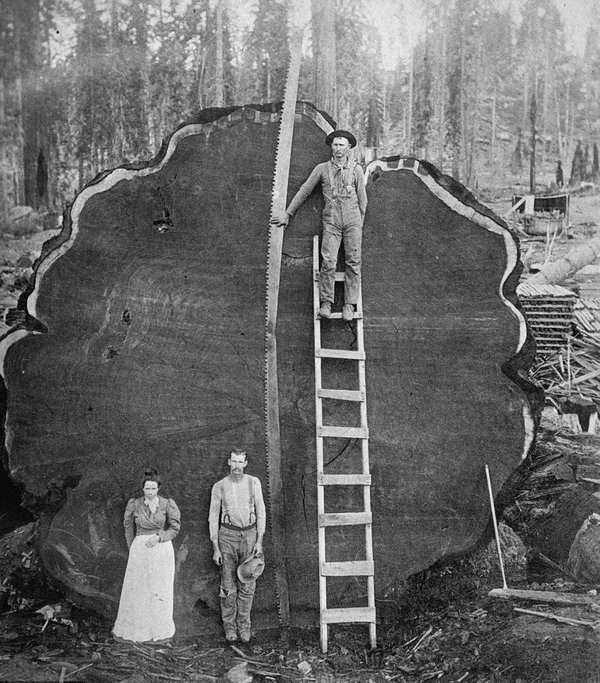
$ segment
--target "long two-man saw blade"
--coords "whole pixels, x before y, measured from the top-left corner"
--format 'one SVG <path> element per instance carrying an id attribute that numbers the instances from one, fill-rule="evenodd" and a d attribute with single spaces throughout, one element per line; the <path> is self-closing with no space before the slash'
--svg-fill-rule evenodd
<path id="1" fill-rule="evenodd" d="M 286 551 L 283 486 L 281 468 L 281 460 L 276 331 L 283 236 L 283 227 L 271 223 L 269 233 L 267 275 L 266 310 L 266 372 L 265 391 L 266 413 L 266 433 L 270 523 L 273 545 L 276 585 L 280 623 L 286 628 L 290 622 L 289 594 L 285 558 Z M 302 34 L 298 32 L 292 36 L 290 43 L 291 56 L 281 117 L 272 194 L 271 218 L 281 215 L 285 211 L 300 67 Z"/>

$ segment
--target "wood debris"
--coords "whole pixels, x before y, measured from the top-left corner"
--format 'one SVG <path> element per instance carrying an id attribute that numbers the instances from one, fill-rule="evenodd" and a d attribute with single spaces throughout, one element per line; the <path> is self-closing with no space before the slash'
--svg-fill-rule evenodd
<path id="1" fill-rule="evenodd" d="M 532 590 L 528 590 L 496 588 L 489 591 L 488 596 L 505 599 L 520 599 L 549 604 L 570 606 L 575 605 L 585 605 L 600 604 L 598 597 L 584 594 L 561 592 Z"/>
<path id="2" fill-rule="evenodd" d="M 594 336 L 582 333 L 580 337 L 568 336 L 564 347 L 553 354 L 539 358 L 531 373 L 531 377 L 539 383 L 545 390 L 547 401 L 561 411 L 563 401 L 573 395 L 584 396 L 594 401 L 600 401 L 600 340 Z"/>
<path id="3" fill-rule="evenodd" d="M 529 610 L 515 607 L 513 611 L 548 619 L 569 625 L 580 625 L 591 628 L 594 630 L 600 629 L 600 620 L 592 621 L 576 619 L 556 614 L 543 612 L 535 610 Z"/>

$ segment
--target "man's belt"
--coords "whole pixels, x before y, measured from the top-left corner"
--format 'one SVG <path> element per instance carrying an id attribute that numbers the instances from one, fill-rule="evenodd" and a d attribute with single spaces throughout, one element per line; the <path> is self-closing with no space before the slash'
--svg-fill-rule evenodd
<path id="1" fill-rule="evenodd" d="M 256 527 L 256 523 L 254 523 L 248 526 L 242 527 L 241 527 L 227 523 L 221 522 L 221 528 L 224 528 L 236 531 L 244 531 L 252 529 Z"/>

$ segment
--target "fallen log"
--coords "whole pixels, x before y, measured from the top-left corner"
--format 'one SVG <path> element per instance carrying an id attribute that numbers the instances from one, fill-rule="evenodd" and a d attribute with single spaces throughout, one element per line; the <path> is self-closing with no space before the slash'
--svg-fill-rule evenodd
<path id="1" fill-rule="evenodd" d="M 530 590 L 497 588 L 489 591 L 488 596 L 503 599 L 518 599 L 557 605 L 600 605 L 600 601 L 597 596 L 592 596 L 573 593 L 563 593 L 559 592 Z"/>
<path id="2" fill-rule="evenodd" d="M 541 270 L 527 278 L 527 284 L 559 284 L 565 281 L 569 277 L 573 275 L 584 267 L 594 262 L 600 253 L 600 238 L 596 237 L 579 246 L 575 247 L 564 256 L 554 261 L 547 263 Z"/>
<path id="3" fill-rule="evenodd" d="M 173 134 L 150 165 L 104 172 L 77 197 L 59 238 L 48 245 L 35 269 L 35 281 L 19 305 L 28 316 L 0 342 L 0 353 L 7 394 L 5 422 L 9 469 L 31 507 L 43 513 L 42 557 L 49 572 L 68 587 L 72 599 L 111 612 L 117 604 L 126 558 L 121 517 L 128 497 L 139 494 L 139 473 L 150 463 L 165 475 L 163 494 L 174 497 L 182 510 L 183 528 L 176 542 L 176 621 L 199 632 L 213 630 L 219 619 L 218 581 L 206 528 L 211 485 L 224 474 L 229 449 L 241 444 L 249 451 L 249 472 L 267 482 L 263 402 L 264 302 L 271 178 L 277 143 L 279 108 L 268 105 L 204 111 Z M 518 244 L 506 226 L 460 185 L 423 161 L 392 159 L 369 166 L 363 246 L 363 290 L 371 462 L 374 552 L 377 590 L 477 544 L 490 520 L 483 463 L 490 462 L 493 487 L 502 499 L 534 440 L 533 386 L 523 377 L 534 355 L 515 293 L 519 270 Z M 318 577 L 312 317 L 312 235 L 319 230 L 322 200 L 318 191 L 300 208 L 284 237 L 277 335 L 287 571 L 293 624 L 314 623 L 318 603 Z M 330 124 L 313 107 L 298 103 L 288 198 L 293 195 L 315 164 L 330 156 L 323 140 Z M 274 574 L 266 538 L 267 569 L 258 584 L 255 606 L 257 626 L 277 624 Z M 327 473 L 339 473 L 362 461 L 359 443 L 341 439 L 326 453 Z M 328 540 L 331 561 L 341 561 L 363 549 L 364 538 L 347 526 Z M 352 349 L 353 327 L 332 320 L 323 333 L 324 346 Z M 331 512 L 361 509 L 355 487 L 337 487 L 327 504 Z M 355 379 L 342 360 L 333 360 L 325 380 L 330 388 L 348 389 Z M 335 415 L 325 415 L 329 424 L 356 424 L 355 406 L 344 404 Z M 340 599 L 363 590 L 353 578 L 343 577 L 334 597 Z"/>

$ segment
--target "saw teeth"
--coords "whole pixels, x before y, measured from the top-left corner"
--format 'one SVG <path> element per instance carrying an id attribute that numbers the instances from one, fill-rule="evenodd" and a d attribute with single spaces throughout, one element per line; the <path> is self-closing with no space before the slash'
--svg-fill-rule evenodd
<path id="1" fill-rule="evenodd" d="M 279 287 L 274 291 L 273 284 L 280 272 L 281 262 L 281 249 L 275 252 L 274 245 L 275 231 L 283 229 L 269 225 L 267 257 L 265 335 L 265 416 L 267 463 L 267 492 L 271 522 L 270 526 L 275 556 L 275 583 L 279 621 L 286 628 L 290 622 L 288 589 L 285 562 L 285 525 L 280 523 L 284 513 L 277 514 L 276 506 L 283 505 L 283 493 L 280 468 L 281 460 L 279 433 L 279 412 L 277 377 L 276 339 L 275 335 Z M 284 93 L 284 99 L 280 114 L 280 126 L 276 148 L 275 167 L 271 197 L 271 218 L 285 210 L 285 206 L 277 205 L 286 201 L 289 172 L 300 65 L 302 34 L 298 32 L 290 47 L 291 58 Z M 281 489 L 281 496 L 277 490 L 277 501 L 274 501 L 274 489 Z M 274 384 L 277 391 L 271 391 L 269 387 Z M 274 367 L 275 377 L 270 376 Z"/>

